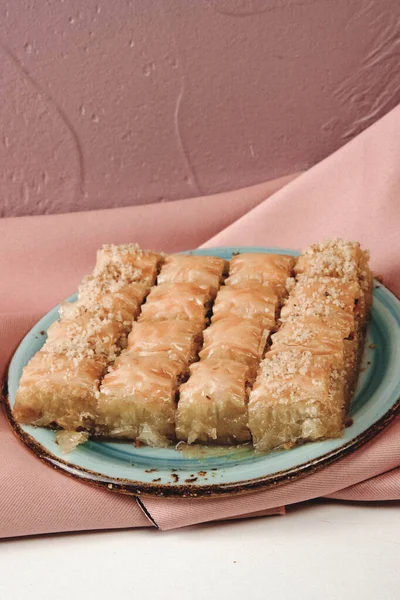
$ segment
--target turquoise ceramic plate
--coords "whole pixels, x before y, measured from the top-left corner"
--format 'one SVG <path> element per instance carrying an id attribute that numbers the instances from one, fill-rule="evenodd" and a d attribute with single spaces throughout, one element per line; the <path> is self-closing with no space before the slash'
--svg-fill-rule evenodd
<path id="1" fill-rule="evenodd" d="M 400 303 L 393 294 L 377 282 L 374 291 L 374 302 L 357 392 L 351 406 L 349 426 L 345 429 L 344 438 L 307 444 L 285 451 L 278 451 L 265 455 L 256 455 L 251 446 L 205 448 L 198 446 L 178 450 L 172 447 L 167 449 L 135 448 L 132 443 L 88 441 L 69 454 L 63 454 L 55 441 L 55 433 L 49 430 L 27 426 L 20 426 L 13 421 L 11 411 L 22 370 L 32 356 L 43 345 L 47 328 L 57 317 L 57 306 L 40 320 L 26 336 L 15 353 L 9 368 L 7 413 L 15 432 L 36 455 L 57 469 L 84 480 L 122 493 L 193 497 L 240 493 L 283 483 L 310 473 L 340 458 L 359 447 L 383 429 L 394 416 L 399 407 L 400 389 Z M 229 259 L 233 252 L 278 252 L 295 255 L 294 251 L 271 248 L 238 248 L 197 249 L 194 254 L 209 254 Z"/>

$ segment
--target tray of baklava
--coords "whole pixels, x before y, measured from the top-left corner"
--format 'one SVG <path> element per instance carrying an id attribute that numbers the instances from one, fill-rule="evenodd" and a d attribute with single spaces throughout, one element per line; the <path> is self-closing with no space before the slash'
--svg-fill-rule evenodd
<path id="1" fill-rule="evenodd" d="M 400 302 L 380 281 L 374 280 L 369 264 L 369 253 L 357 243 L 336 239 L 313 244 L 301 252 L 272 248 L 211 248 L 171 254 L 141 249 L 137 244 L 105 245 L 98 250 L 93 272 L 82 280 L 77 293 L 44 316 L 22 341 L 9 366 L 6 412 L 16 434 L 39 458 L 65 473 L 116 492 L 165 496 L 198 497 L 242 493 L 281 484 L 309 474 L 353 452 L 385 427 L 399 411 Z"/>

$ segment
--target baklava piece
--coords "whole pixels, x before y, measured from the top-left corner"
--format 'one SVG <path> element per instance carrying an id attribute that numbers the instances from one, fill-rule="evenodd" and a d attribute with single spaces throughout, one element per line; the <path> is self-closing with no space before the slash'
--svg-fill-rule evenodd
<path id="1" fill-rule="evenodd" d="M 209 312 L 211 304 L 210 290 L 192 283 L 169 283 L 153 287 L 145 303 L 142 308 L 142 312 L 138 320 L 139 322 L 148 321 L 161 321 L 184 320 L 204 327 L 206 322 L 206 317 Z"/>
<path id="2" fill-rule="evenodd" d="M 247 287 L 255 284 L 266 286 L 270 288 L 281 297 L 286 295 L 286 290 L 285 283 L 287 278 L 291 276 L 295 260 L 292 256 L 277 254 L 251 253 L 243 253 L 233 257 L 230 265 L 229 276 L 225 282 L 226 286 Z"/>
<path id="3" fill-rule="evenodd" d="M 245 365 L 231 360 L 215 358 L 206 360 L 193 364 L 190 368 L 191 375 L 188 381 L 181 386 L 176 421 L 176 432 L 178 439 L 191 443 L 197 442 L 226 444 L 246 442 L 250 440 L 250 433 L 247 425 L 248 417 L 247 412 L 248 390 L 250 375 L 249 368 Z"/>
<path id="4" fill-rule="evenodd" d="M 250 320 L 241 319 L 237 317 L 229 317 L 213 323 L 203 332 L 204 342 L 203 348 L 199 355 L 201 360 L 214 358 L 231 360 L 249 366 L 254 376 L 263 355 L 266 347 L 269 330 L 264 329 L 255 324 Z"/>
<path id="5" fill-rule="evenodd" d="M 279 304 L 278 296 L 270 288 L 262 286 L 258 286 L 238 288 L 231 286 L 225 286 L 220 289 L 217 295 L 213 308 L 212 323 L 216 322 L 224 318 L 231 317 L 238 317 L 244 319 L 249 319 L 262 328 L 267 329 L 273 329 L 275 326 L 276 317 Z"/>
<path id="6" fill-rule="evenodd" d="M 104 378 L 101 385 L 97 408 L 97 434 L 113 438 L 124 438 L 148 445 L 159 447 L 165 446 L 175 439 L 175 420 L 176 398 L 183 366 L 181 361 L 172 359 L 167 353 L 157 353 L 146 355 L 138 355 L 128 350 L 121 354 L 111 371 Z"/>
<path id="7" fill-rule="evenodd" d="M 208 288 L 214 297 L 224 278 L 229 268 L 229 263 L 223 259 L 211 256 L 174 254 L 167 257 L 158 277 L 157 281 L 159 286 L 168 283 L 190 283 Z"/>
<path id="8" fill-rule="evenodd" d="M 21 423 L 45 427 L 61 427 L 68 430 L 75 430 L 81 428 L 92 430 L 96 415 L 96 397 L 98 393 L 100 380 L 106 368 L 106 362 L 104 358 L 87 356 L 81 357 L 42 351 L 40 351 L 32 358 L 24 369 L 17 393 L 14 411 L 15 419 Z"/>
<path id="9" fill-rule="evenodd" d="M 344 416 L 344 380 L 342 374 L 337 368 L 336 359 L 326 355 L 314 355 L 310 352 L 297 349 L 283 351 L 272 351 L 268 353 L 262 364 L 259 375 L 250 394 L 249 405 L 249 425 L 252 435 L 254 448 L 258 451 L 267 451 L 277 448 L 289 448 L 298 443 L 342 436 Z"/>
<path id="10" fill-rule="evenodd" d="M 165 353 L 173 359 L 177 359 L 188 365 L 196 360 L 202 343 L 202 332 L 200 327 L 195 323 L 188 321 L 172 320 L 174 321 L 145 321 L 134 323 L 133 327 L 128 339 L 128 347 L 130 351 L 144 354 L 157 353 Z"/>

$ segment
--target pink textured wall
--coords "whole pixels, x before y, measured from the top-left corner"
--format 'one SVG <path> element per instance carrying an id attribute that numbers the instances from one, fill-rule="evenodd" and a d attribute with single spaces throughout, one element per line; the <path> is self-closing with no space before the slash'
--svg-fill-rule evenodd
<path id="1" fill-rule="evenodd" d="M 400 102 L 400 2 L 394 0 L 12 0 L 0 0 L 0 214 L 4 216 L 78 210 L 153 202 L 216 192 L 251 184 L 309 166 L 333 151 Z"/>

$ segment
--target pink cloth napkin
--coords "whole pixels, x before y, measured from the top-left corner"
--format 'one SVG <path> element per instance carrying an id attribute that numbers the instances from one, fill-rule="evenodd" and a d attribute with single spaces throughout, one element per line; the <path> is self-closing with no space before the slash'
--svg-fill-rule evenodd
<path id="1" fill-rule="evenodd" d="M 171 251 L 203 245 L 262 245 L 300 248 L 314 241 L 334 236 L 356 239 L 371 250 L 373 270 L 384 276 L 385 284 L 400 295 L 400 106 L 332 156 L 292 181 L 279 181 L 217 196 L 154 206 L 128 208 L 70 215 L 13 219 L 0 221 L 0 278 L 0 368 L 4 368 L 6 362 L 23 334 L 36 319 L 59 300 L 73 292 L 83 274 L 91 270 L 95 248 L 106 241 L 118 243 L 136 240 L 144 246 Z M 9 536 L 88 529 L 147 526 L 155 525 L 164 530 L 213 520 L 283 513 L 282 506 L 322 496 L 339 499 L 363 501 L 400 499 L 400 419 L 395 420 L 387 429 L 368 444 L 350 456 L 304 479 L 280 487 L 239 497 L 201 500 L 142 498 L 145 512 L 141 511 L 134 499 L 95 489 L 54 471 L 32 456 L 11 433 L 4 417 L 0 415 L 0 535 Z"/>

